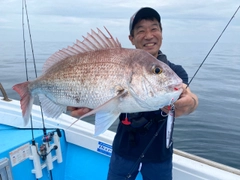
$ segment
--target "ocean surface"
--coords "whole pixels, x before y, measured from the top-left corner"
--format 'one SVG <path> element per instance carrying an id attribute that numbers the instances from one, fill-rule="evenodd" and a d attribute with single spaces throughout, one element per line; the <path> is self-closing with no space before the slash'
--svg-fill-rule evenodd
<path id="1" fill-rule="evenodd" d="M 209 56 L 190 85 L 191 90 L 199 96 L 199 106 L 196 111 L 189 115 L 177 118 L 175 122 L 174 137 L 174 148 L 175 148 L 233 167 L 240 169 L 240 44 L 223 43 L 219 42 Z M 23 42 L 0 42 L 0 82 L 5 88 L 10 98 L 19 99 L 18 94 L 11 89 L 14 84 L 26 81 L 26 74 L 24 60 Z M 169 60 L 176 64 L 181 64 L 189 74 L 190 80 L 214 43 L 169 43 L 163 42 L 162 51 L 167 55 Z M 41 74 L 42 65 L 50 55 L 62 48 L 72 44 L 67 42 L 33 42 L 37 71 L 37 76 Z M 35 75 L 30 47 L 30 43 L 26 43 L 27 47 L 27 62 L 29 80 L 34 79 Z M 117 120 L 110 128 L 113 132 L 117 129 Z M 93 123 L 93 119 L 89 118 L 85 120 Z"/>

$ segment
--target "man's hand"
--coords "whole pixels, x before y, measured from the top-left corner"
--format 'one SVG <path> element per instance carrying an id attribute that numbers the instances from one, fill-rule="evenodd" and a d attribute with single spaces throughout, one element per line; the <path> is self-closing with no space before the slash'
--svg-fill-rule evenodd
<path id="1" fill-rule="evenodd" d="M 198 99 L 196 95 L 192 93 L 189 87 L 187 88 L 186 89 L 187 85 L 185 84 L 183 84 L 183 91 L 178 100 L 174 103 L 175 109 L 175 117 L 180 117 L 178 116 L 189 114 L 195 110 L 197 108 L 198 104 Z M 161 109 L 166 113 L 170 112 L 169 111 L 168 105 Z"/>
<path id="2" fill-rule="evenodd" d="M 89 112 L 90 110 L 91 112 L 91 109 L 83 107 L 78 108 L 74 107 L 67 107 L 67 111 L 70 111 L 71 112 L 71 116 L 76 117 L 82 116 L 83 115 Z"/>

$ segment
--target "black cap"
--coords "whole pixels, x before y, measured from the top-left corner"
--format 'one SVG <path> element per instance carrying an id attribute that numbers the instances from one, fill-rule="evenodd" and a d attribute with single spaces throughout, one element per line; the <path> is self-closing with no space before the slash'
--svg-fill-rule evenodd
<path id="1" fill-rule="evenodd" d="M 159 13 L 155 10 L 151 8 L 147 7 L 145 7 L 140 9 L 130 18 L 130 22 L 129 26 L 130 34 L 136 24 L 140 19 L 148 18 L 152 18 L 152 17 L 157 19 L 160 24 L 161 24 L 161 19 Z"/>

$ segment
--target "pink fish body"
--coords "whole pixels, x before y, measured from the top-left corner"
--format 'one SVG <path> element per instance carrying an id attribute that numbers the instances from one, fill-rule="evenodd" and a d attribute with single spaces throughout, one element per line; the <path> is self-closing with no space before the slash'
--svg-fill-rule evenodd
<path id="1" fill-rule="evenodd" d="M 165 63 L 161 62 L 144 50 L 122 48 L 118 40 L 114 40 L 109 32 L 110 38 L 106 37 L 99 29 L 97 33 L 92 31 L 83 42 L 77 41 L 73 46 L 59 51 L 54 54 L 45 62 L 42 75 L 36 79 L 32 81 L 17 84 L 12 88 L 17 91 L 21 97 L 21 105 L 23 117 L 26 125 L 28 123 L 34 96 L 38 95 L 45 115 L 52 118 L 57 118 L 65 111 L 67 106 L 78 107 L 87 107 L 94 110 L 79 118 L 82 118 L 95 113 L 95 135 L 99 135 L 109 128 L 122 112 L 127 113 L 157 110 L 169 104 L 173 99 L 177 100 L 182 91 L 182 81 Z"/>

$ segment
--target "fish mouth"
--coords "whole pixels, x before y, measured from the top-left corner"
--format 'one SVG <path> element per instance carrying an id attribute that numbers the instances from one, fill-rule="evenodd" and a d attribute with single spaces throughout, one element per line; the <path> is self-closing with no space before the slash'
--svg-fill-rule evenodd
<path id="1" fill-rule="evenodd" d="M 175 85 L 177 84 L 171 85 L 168 86 L 170 90 L 177 91 L 184 89 L 183 88 L 182 83 L 178 83 L 180 84 Z"/>

